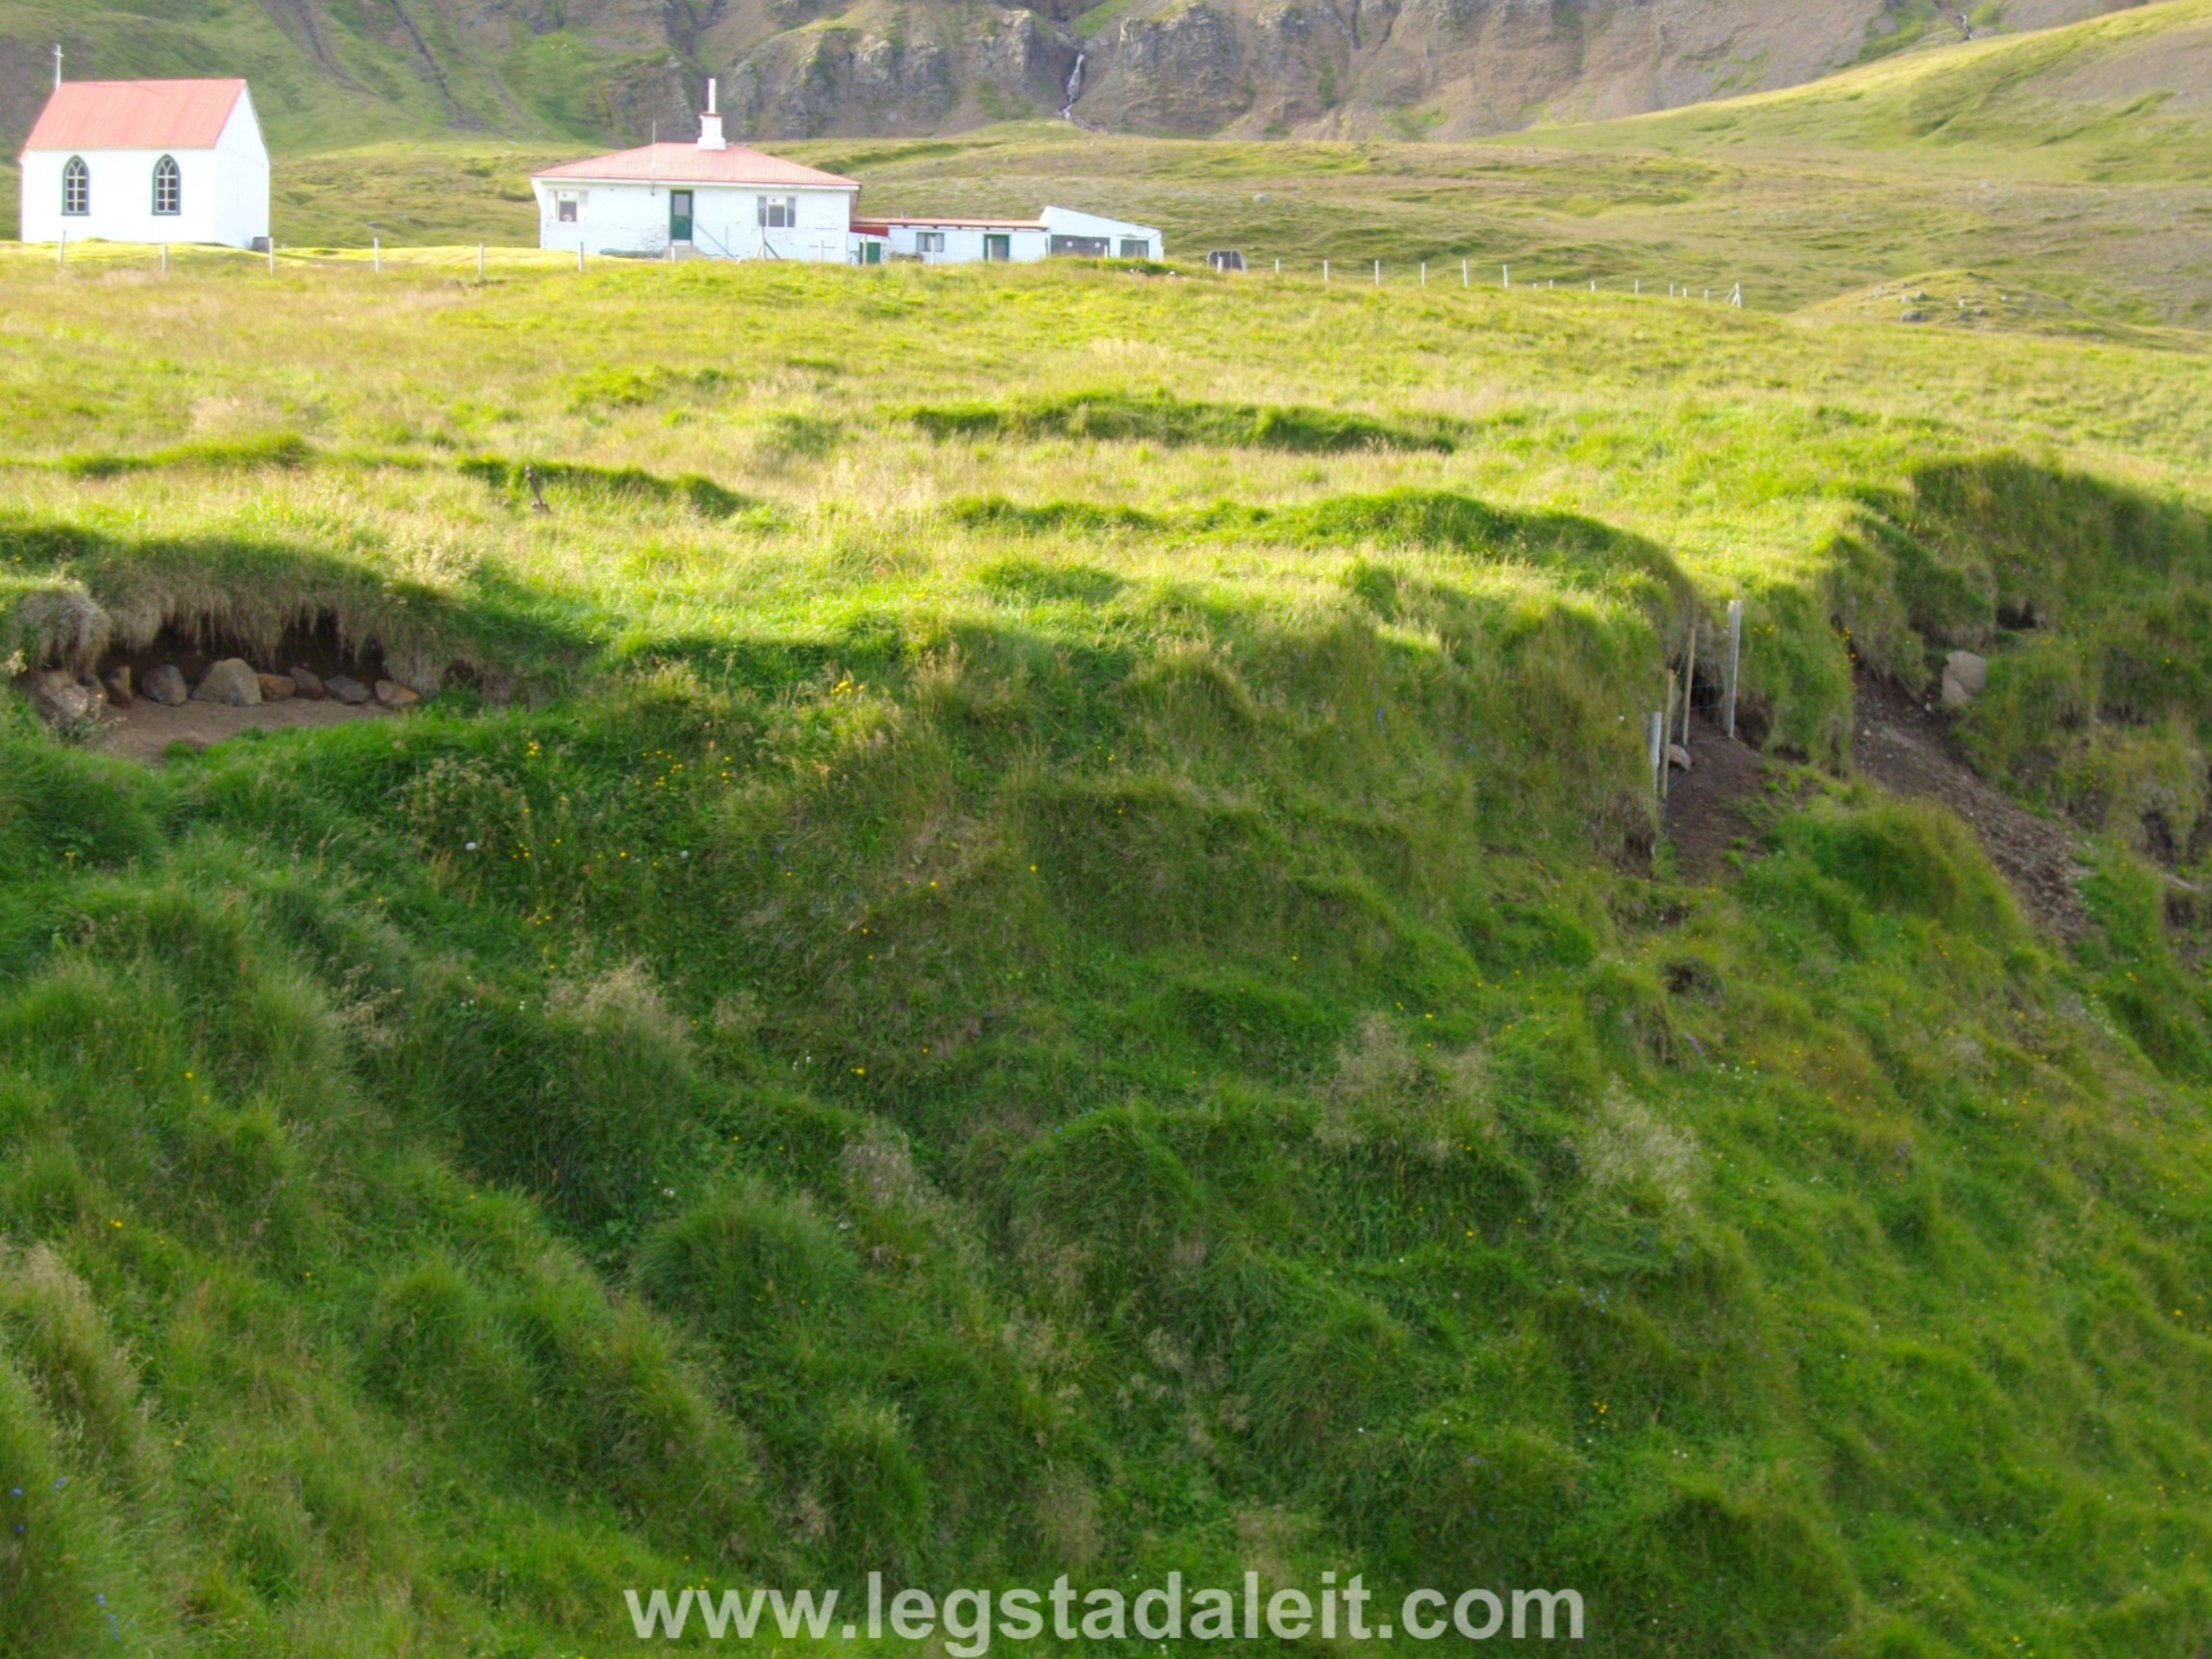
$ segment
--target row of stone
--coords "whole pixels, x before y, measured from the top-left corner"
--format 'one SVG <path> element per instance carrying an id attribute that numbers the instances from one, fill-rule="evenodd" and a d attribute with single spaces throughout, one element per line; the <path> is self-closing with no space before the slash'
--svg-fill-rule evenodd
<path id="1" fill-rule="evenodd" d="M 153 668 L 134 690 L 130 667 L 119 666 L 108 674 L 105 688 L 112 702 L 127 707 L 137 694 L 165 706 L 180 706 L 189 699 L 243 708 L 297 698 L 315 700 L 326 698 L 356 707 L 374 701 L 393 709 L 405 708 L 420 700 L 417 693 L 394 681 L 380 679 L 370 686 L 343 674 L 323 677 L 303 666 L 293 666 L 288 673 L 258 672 L 244 659 L 231 658 L 213 664 L 196 687 L 189 689 L 183 673 L 172 664 Z"/>
<path id="2" fill-rule="evenodd" d="M 215 663 L 193 688 L 175 665 L 159 666 L 135 684 L 130 666 L 117 665 L 103 676 L 59 669 L 34 670 L 17 683 L 44 718 L 58 726 L 69 726 L 96 717 L 104 707 L 129 708 L 138 697 L 164 706 L 177 707 L 193 700 L 243 708 L 295 698 L 329 699 L 354 707 L 375 702 L 392 710 L 404 709 L 421 700 L 417 692 L 396 682 L 380 678 L 371 686 L 342 674 L 323 677 L 301 666 L 285 674 L 259 673 L 243 660 L 234 658 Z"/>

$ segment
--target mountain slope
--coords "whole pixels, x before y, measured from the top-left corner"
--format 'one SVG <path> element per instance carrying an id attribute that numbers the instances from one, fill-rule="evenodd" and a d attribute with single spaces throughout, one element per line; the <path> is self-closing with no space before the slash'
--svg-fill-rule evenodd
<path id="1" fill-rule="evenodd" d="M 1735 99 L 1710 108 L 1655 113 L 1607 126 L 1545 134 L 1546 143 L 1721 155 L 1734 151 L 1847 154 L 1859 161 L 1909 156 L 1915 166 L 1952 164 L 1974 173 L 2113 183 L 2165 184 L 2212 178 L 2212 2 L 2173 0 L 2030 37 L 1983 40 L 1857 68 L 1812 85 Z"/>
<path id="2" fill-rule="evenodd" d="M 441 129 L 515 137 L 632 140 L 690 124 L 706 74 L 724 76 L 734 131 L 753 138 L 943 132 L 1061 108 L 1072 83 L 1078 119 L 1111 129 L 1328 136 L 1465 136 L 1518 128 L 1539 118 L 1621 115 L 1809 80 L 1864 59 L 1956 33 L 1925 0 L 1811 0 L 1785 9 L 1738 0 L 1107 0 L 1084 12 L 1071 0 L 997 7 L 969 0 L 687 0 L 661 6 L 639 0 L 369 0 L 342 9 L 295 0 L 178 0 L 136 10 L 13 0 L 0 6 L 0 140 L 13 150 L 51 83 L 51 44 L 62 42 L 77 77 L 227 71 L 250 75 L 279 147 L 324 148 Z M 2014 24 L 2054 24 L 2116 9 L 2119 0 L 2041 0 L 2003 9 Z"/>

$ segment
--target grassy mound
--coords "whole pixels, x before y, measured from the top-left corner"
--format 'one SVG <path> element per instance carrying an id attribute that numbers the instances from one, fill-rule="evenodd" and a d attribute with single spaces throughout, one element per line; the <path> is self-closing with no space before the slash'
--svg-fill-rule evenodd
<path id="1" fill-rule="evenodd" d="M 1383 296 L 1046 271 L 627 270 L 459 289 L 403 276 L 174 274 L 196 307 L 254 322 L 153 372 L 135 287 L 38 269 L 0 277 L 37 329 L 0 383 L 6 651 L 88 662 L 137 628 L 239 633 L 328 613 L 387 651 L 471 670 L 410 717 L 230 743 L 150 769 L 55 742 L 12 703 L 0 738 L 0 1628 L 25 1655 L 595 1651 L 633 1641 L 621 1590 L 697 1583 L 987 1585 L 1161 1576 L 1581 1590 L 1597 1652 L 2190 1654 L 2211 1629 L 2212 1023 L 2195 892 L 2212 686 L 2205 411 L 2181 353 L 1731 315 L 1564 294 Z M 1848 780 L 1852 659 L 1917 685 L 1952 647 L 1988 652 L 1992 687 L 1958 730 L 1995 775 L 2082 823 L 2093 930 L 2071 951 L 2033 931 L 1960 820 Z M 1746 597 L 1747 706 L 1772 736 L 1760 839 L 1718 885 L 1676 884 L 1640 736 L 1667 665 Z M 1247 442 L 1271 409 L 1454 438 L 1449 448 Z M 972 420 L 935 437 L 905 416 L 958 380 Z M 1315 341 L 1365 338 L 1356 397 Z M 688 355 L 709 328 L 734 343 L 708 375 Z M 832 319 L 802 356 L 775 318 Z M 306 459 L 230 465 L 295 433 Z"/>

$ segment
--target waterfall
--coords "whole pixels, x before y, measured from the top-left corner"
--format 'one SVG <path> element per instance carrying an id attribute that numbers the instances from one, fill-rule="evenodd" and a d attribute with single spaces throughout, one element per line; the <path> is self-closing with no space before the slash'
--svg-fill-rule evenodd
<path id="1" fill-rule="evenodd" d="M 1066 102 L 1060 113 L 1063 118 L 1073 122 L 1073 108 L 1081 88 L 1086 54 L 1079 50 L 1065 89 Z"/>

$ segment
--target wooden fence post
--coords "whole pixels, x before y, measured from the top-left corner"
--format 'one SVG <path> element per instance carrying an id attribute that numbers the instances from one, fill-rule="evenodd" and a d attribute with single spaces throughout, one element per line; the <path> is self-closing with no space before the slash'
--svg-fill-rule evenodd
<path id="1" fill-rule="evenodd" d="M 1728 608 L 1729 643 L 1727 661 L 1725 728 L 1728 738 L 1733 741 L 1736 734 L 1736 719 L 1744 611 L 1744 601 L 1739 598 L 1730 601 Z"/>
<path id="2" fill-rule="evenodd" d="M 1695 673 L 1697 651 L 1698 623 L 1694 616 L 1688 639 L 1687 657 L 1684 678 L 1685 691 L 1681 728 L 1681 742 L 1686 750 L 1689 744 L 1692 710 L 1695 698 Z"/>

